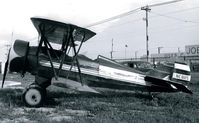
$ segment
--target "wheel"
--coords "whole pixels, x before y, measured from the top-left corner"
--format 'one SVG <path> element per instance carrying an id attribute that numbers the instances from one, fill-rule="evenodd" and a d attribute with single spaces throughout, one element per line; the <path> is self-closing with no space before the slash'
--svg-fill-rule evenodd
<path id="1" fill-rule="evenodd" d="M 33 87 L 38 87 L 42 92 L 43 93 L 44 97 L 45 98 L 47 94 L 47 92 L 46 88 L 42 87 L 36 83 L 34 83 L 36 82 L 32 83 L 28 86 Z"/>
<path id="2" fill-rule="evenodd" d="M 42 106 L 42 105 L 44 101 L 45 96 L 44 91 L 41 90 L 43 89 L 38 86 L 34 85 L 31 86 L 31 84 L 25 91 L 22 96 L 23 100 L 27 106 L 32 107 L 37 107 Z"/>

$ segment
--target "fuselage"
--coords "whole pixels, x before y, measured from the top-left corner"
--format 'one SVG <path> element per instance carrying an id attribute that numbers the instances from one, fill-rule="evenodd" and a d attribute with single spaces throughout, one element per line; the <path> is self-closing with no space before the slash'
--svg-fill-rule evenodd
<path id="1" fill-rule="evenodd" d="M 73 57 L 67 56 L 66 56 L 62 66 L 60 69 L 60 60 L 56 57 L 52 55 L 52 63 L 51 65 L 50 60 L 45 50 L 42 49 L 38 56 L 37 54 L 36 56 L 37 51 L 37 47 L 31 47 L 30 46 L 29 51 L 27 58 L 27 62 L 25 68 L 20 68 L 19 68 L 15 66 L 20 66 L 22 60 L 23 62 L 24 56 L 20 57 L 20 56 L 11 59 L 10 66 L 10 70 L 13 72 L 19 72 L 23 69 L 24 69 L 32 74 L 36 76 L 41 76 L 45 78 L 50 79 L 54 78 L 56 76 L 75 81 L 81 83 L 90 87 L 107 88 L 116 89 L 135 90 L 149 91 L 147 90 L 153 91 L 150 87 L 158 87 L 154 91 L 167 91 L 168 89 L 169 88 L 169 91 L 176 91 L 176 89 L 171 87 L 163 87 L 161 86 L 155 85 L 149 81 L 145 80 L 146 75 L 143 73 L 139 71 L 134 70 L 128 67 L 111 60 L 102 56 L 99 56 L 96 60 L 92 60 L 84 56 L 80 55 L 77 57 L 81 71 L 82 80 L 80 80 L 79 73 L 77 66 L 78 65 L 74 62 Z M 58 56 L 62 57 L 59 55 L 59 51 L 55 51 L 58 55 Z M 54 73 L 53 69 L 53 67 L 56 73 L 57 74 Z"/>
<path id="2" fill-rule="evenodd" d="M 90 59 L 83 55 L 78 55 L 72 57 L 64 53 L 59 50 L 49 49 L 44 48 L 46 47 L 29 46 L 27 42 L 23 41 L 16 41 L 14 46 L 13 51 L 15 55 L 10 55 L 15 57 L 10 58 L 10 72 L 18 72 L 23 74 L 26 72 L 28 72 L 35 76 L 35 83 L 45 88 L 51 85 L 52 78 L 57 78 L 61 77 L 66 79 L 64 80 L 73 80 L 70 82 L 77 82 L 82 84 L 80 85 L 86 85 L 90 87 L 105 88 L 134 90 L 138 90 L 154 92 L 171 92 L 182 91 L 186 92 L 191 93 L 185 86 L 178 83 L 173 82 L 169 80 L 165 80 L 162 78 L 158 78 L 154 76 L 150 76 L 142 72 L 116 62 L 112 60 L 102 56 L 98 56 L 98 58 L 94 60 Z"/>

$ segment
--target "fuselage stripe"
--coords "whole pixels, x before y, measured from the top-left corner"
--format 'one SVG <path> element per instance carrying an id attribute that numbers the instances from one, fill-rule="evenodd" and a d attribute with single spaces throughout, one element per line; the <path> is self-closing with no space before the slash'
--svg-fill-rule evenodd
<path id="1" fill-rule="evenodd" d="M 114 68 L 109 67 L 101 65 L 99 65 L 99 70 L 94 70 L 83 68 L 81 66 L 81 72 L 84 74 L 91 75 L 104 78 L 106 79 L 110 79 L 126 82 L 134 84 L 145 85 L 147 85 L 147 83 L 148 82 L 144 81 L 144 75 L 139 74 L 127 71 L 121 70 Z M 51 67 L 51 65 L 49 61 L 43 61 L 45 60 L 41 61 L 40 60 L 40 64 L 43 66 L 47 67 Z M 70 70 L 71 65 L 63 64 L 62 69 L 67 71 Z M 61 63 L 53 62 L 54 67 L 57 69 L 59 68 L 60 64 Z M 78 72 L 78 70 L 76 66 L 73 66 L 71 70 L 73 72 Z"/>

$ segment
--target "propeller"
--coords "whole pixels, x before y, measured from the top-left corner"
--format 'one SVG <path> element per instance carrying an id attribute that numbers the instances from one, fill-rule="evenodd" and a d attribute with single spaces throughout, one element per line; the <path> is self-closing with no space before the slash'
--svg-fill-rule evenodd
<path id="1" fill-rule="evenodd" d="M 16 53 L 17 57 L 11 59 L 11 62 L 10 60 L 10 56 L 11 48 L 10 48 L 8 53 L 7 58 L 5 65 L 3 76 L 2 84 L 2 88 L 3 88 L 5 81 L 6 76 L 8 69 L 9 65 L 10 67 L 10 71 L 13 72 L 20 72 L 22 76 L 23 77 L 26 71 L 26 67 L 28 63 L 28 59 L 29 47 L 29 42 L 28 42 L 21 40 L 15 40 L 13 47 L 14 52 Z"/>
<path id="2" fill-rule="evenodd" d="M 5 80 L 8 69 L 9 61 L 10 54 L 11 48 L 10 48 L 8 53 L 7 58 L 4 69 L 3 77 L 2 84 L 2 89 L 5 81 Z"/>

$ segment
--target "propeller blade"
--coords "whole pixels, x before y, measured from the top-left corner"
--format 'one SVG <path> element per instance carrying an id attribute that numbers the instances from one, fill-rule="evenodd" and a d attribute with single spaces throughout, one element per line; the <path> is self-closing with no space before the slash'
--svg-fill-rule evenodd
<path id="1" fill-rule="evenodd" d="M 10 48 L 8 53 L 7 58 L 5 65 L 3 77 L 2 84 L 2 89 L 5 81 L 5 80 L 8 68 L 9 60 L 9 59 L 11 48 Z"/>

